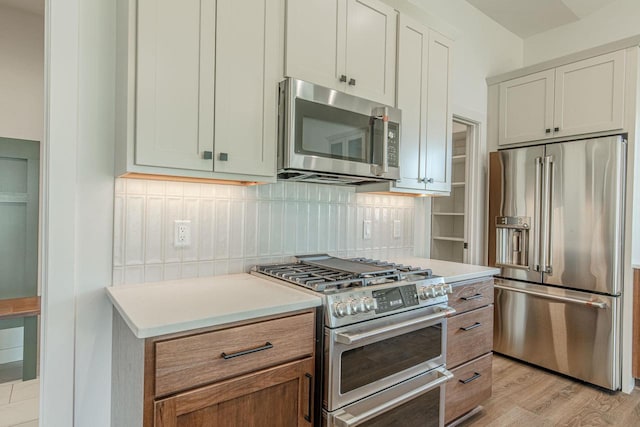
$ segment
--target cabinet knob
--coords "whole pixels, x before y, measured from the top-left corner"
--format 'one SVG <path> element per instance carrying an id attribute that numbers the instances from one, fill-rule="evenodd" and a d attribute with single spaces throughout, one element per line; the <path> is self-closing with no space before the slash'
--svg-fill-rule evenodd
<path id="1" fill-rule="evenodd" d="M 434 178 L 426 178 L 425 181 L 427 183 L 432 183 L 434 182 Z"/>
<path id="2" fill-rule="evenodd" d="M 343 74 L 343 75 L 340 76 L 339 81 L 342 82 L 346 82 L 347 80 L 347 76 Z"/>
<path id="3" fill-rule="evenodd" d="M 213 152 L 211 151 L 204 151 L 203 154 L 203 159 L 208 160 L 214 159 L 213 158 Z"/>
<path id="4" fill-rule="evenodd" d="M 545 133 L 549 134 L 550 132 L 551 134 L 551 130 L 552 129 L 549 128 L 545 129 Z"/>
<path id="5" fill-rule="evenodd" d="M 356 80 L 354 78 L 350 78 L 352 79 L 349 79 L 348 84 L 352 86 L 355 86 L 356 84 Z"/>
<path id="6" fill-rule="evenodd" d="M 228 159 L 228 153 L 220 153 L 219 156 L 219 160 L 222 161 L 227 161 Z"/>
<path id="7" fill-rule="evenodd" d="M 554 132 L 557 132 L 561 129 L 559 127 L 555 127 L 554 130 Z"/>

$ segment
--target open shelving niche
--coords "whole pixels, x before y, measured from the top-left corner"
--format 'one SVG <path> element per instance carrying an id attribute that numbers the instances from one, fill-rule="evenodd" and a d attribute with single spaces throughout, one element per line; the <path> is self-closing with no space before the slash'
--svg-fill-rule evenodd
<path id="1" fill-rule="evenodd" d="M 452 137 L 453 146 L 452 167 L 452 184 L 450 196 L 433 198 L 432 205 L 431 232 L 431 258 L 441 260 L 457 262 L 466 262 L 466 250 L 465 246 L 467 231 L 467 208 L 466 204 L 467 174 L 468 133 L 469 129 L 466 125 L 454 122 L 454 131 Z"/>

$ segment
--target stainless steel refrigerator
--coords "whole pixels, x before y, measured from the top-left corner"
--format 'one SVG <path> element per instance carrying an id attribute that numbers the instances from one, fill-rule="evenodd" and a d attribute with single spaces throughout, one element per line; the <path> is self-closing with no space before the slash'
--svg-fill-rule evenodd
<path id="1" fill-rule="evenodd" d="M 623 270 L 623 225 L 626 142 L 621 135 L 502 150 L 490 155 L 489 243 L 489 264 L 502 269 L 495 286 L 494 351 L 613 390 L 621 388 L 620 319 Z"/>

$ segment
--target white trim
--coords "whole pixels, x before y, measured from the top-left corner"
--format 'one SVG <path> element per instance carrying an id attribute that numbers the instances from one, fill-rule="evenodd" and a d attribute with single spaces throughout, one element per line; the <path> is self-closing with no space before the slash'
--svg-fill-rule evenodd
<path id="1" fill-rule="evenodd" d="M 453 121 L 465 124 L 470 127 L 467 145 L 468 149 L 467 158 L 467 175 L 466 179 L 467 185 L 467 205 L 465 209 L 467 225 L 467 233 L 466 238 L 468 243 L 467 256 L 465 262 L 472 264 L 485 265 L 486 261 L 484 254 L 486 241 L 485 229 L 486 208 L 485 197 L 487 174 L 486 133 L 485 128 L 486 114 L 481 113 L 458 106 L 453 106 Z"/>
<path id="2" fill-rule="evenodd" d="M 78 24 L 79 0 L 47 0 L 45 8 L 45 122 L 42 165 L 42 179 L 41 272 L 42 294 L 40 382 L 40 426 L 72 426 L 74 410 L 75 298 L 75 203 L 78 96 Z"/>

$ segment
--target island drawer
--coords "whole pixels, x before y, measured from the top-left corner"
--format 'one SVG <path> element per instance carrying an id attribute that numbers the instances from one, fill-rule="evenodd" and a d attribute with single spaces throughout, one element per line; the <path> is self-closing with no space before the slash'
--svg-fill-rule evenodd
<path id="1" fill-rule="evenodd" d="M 492 354 L 490 353 L 451 370 L 455 377 L 448 381 L 446 388 L 445 421 L 445 425 L 476 407 L 491 396 L 492 382 Z"/>
<path id="2" fill-rule="evenodd" d="M 157 342 L 155 346 L 155 395 L 160 396 L 229 378 L 311 355 L 314 351 L 314 314 L 310 312 L 288 317 L 271 320 L 204 333 Z"/>
<path id="3" fill-rule="evenodd" d="M 493 304 L 494 300 L 493 278 L 484 278 L 486 279 L 466 281 L 453 285 L 453 292 L 449 297 L 449 305 L 455 309 L 457 313 L 461 313 L 475 309 L 486 305 Z"/>
<path id="4" fill-rule="evenodd" d="M 493 305 L 488 306 L 451 317 L 447 321 L 447 349 L 446 362 L 448 369 L 454 368 L 459 365 L 465 362 L 475 358 L 492 350 L 493 336 Z"/>

